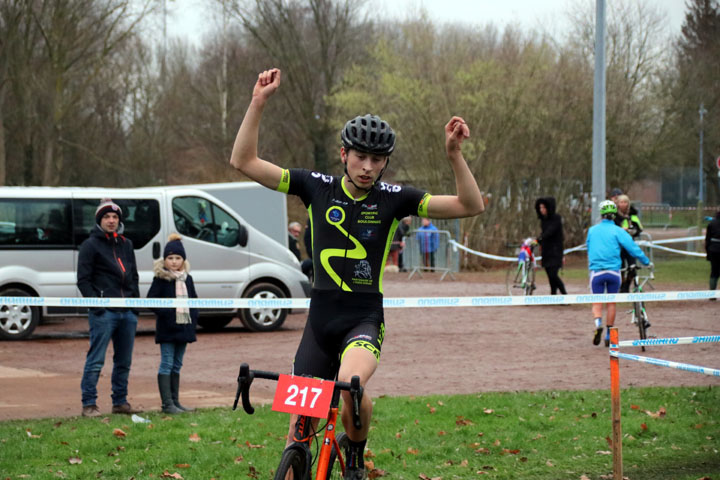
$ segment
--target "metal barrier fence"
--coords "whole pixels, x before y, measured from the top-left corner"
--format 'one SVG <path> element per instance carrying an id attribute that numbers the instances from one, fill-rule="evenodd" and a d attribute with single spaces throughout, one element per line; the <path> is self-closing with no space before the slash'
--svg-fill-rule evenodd
<path id="1" fill-rule="evenodd" d="M 403 251 L 403 259 L 404 267 L 410 271 L 408 278 L 412 278 L 416 274 L 422 277 L 422 271 L 442 272 L 441 281 L 448 275 L 454 279 L 453 273 L 459 272 L 459 252 L 453 247 L 451 233 L 446 230 L 430 230 L 417 229 L 409 231 L 405 239 L 405 247 Z"/>

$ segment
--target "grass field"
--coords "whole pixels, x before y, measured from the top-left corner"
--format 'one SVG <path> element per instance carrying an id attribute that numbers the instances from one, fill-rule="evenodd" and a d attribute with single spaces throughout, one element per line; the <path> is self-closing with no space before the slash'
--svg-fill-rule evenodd
<path id="1" fill-rule="evenodd" d="M 400 479 L 456 479 L 477 478 L 546 480 L 569 479 L 611 479 L 612 457 L 608 439 L 611 435 L 610 400 L 608 391 L 498 392 L 474 395 L 377 398 L 366 459 L 377 478 Z M 81 418 L 9 421 L 0 423 L 0 478 L 5 480 L 74 478 L 139 479 L 167 478 L 206 479 L 271 478 L 285 442 L 287 416 L 263 406 L 252 416 L 228 408 L 203 410 L 173 417 L 149 412 L 150 424 L 134 423 L 126 416 L 112 415 L 100 420 Z M 691 480 L 719 478 L 720 472 L 720 389 L 707 387 L 626 389 L 622 392 L 624 473 L 630 479 Z"/>

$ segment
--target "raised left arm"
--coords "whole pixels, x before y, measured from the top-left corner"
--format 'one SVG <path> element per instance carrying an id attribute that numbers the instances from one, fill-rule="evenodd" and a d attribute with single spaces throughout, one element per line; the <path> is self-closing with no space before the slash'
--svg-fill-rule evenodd
<path id="1" fill-rule="evenodd" d="M 479 187 L 462 154 L 461 145 L 464 139 L 469 137 L 469 129 L 461 117 L 453 116 L 445 126 L 446 148 L 448 159 L 453 170 L 456 182 L 456 195 L 436 195 L 431 197 L 428 206 L 428 216 L 432 218 L 457 218 L 473 216 L 483 212 L 485 208 Z"/>

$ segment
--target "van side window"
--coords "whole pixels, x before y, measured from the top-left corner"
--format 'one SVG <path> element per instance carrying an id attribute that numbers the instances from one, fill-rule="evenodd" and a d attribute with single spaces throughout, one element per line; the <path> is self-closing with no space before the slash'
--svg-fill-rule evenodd
<path id="1" fill-rule="evenodd" d="M 239 223 L 227 212 L 209 200 L 198 197 L 176 197 L 172 202 L 175 227 L 180 234 L 200 240 L 225 246 L 232 247 L 238 244 Z"/>
<path id="2" fill-rule="evenodd" d="M 0 248 L 26 247 L 59 248 L 72 248 L 71 207 L 70 199 L 19 199 L 5 198 L 0 200 Z"/>
<path id="3" fill-rule="evenodd" d="M 123 212 L 123 222 L 124 229 L 122 233 L 133 242 L 134 249 L 141 249 L 155 237 L 160 230 L 160 222 L 159 201 L 152 199 L 113 199 L 121 208 Z M 89 235 L 95 225 L 95 212 L 100 201 L 99 199 L 75 199 L 74 204 L 75 219 L 74 226 L 74 235 L 76 244 L 80 245 Z"/>

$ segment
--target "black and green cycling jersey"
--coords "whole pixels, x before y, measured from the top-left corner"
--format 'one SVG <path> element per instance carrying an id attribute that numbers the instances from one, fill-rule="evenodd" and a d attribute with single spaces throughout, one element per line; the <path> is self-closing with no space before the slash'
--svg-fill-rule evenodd
<path id="1" fill-rule="evenodd" d="M 395 231 L 401 218 L 411 215 L 427 217 L 427 205 L 431 195 L 419 189 L 380 182 L 361 198 L 355 200 L 344 186 L 341 177 L 331 176 L 304 169 L 288 169 L 283 171 L 282 179 L 278 187 L 278 191 L 299 196 L 308 210 L 311 224 L 314 277 L 314 288 L 321 290 L 336 290 L 357 292 L 382 293 L 382 281 L 384 268 Z"/>

